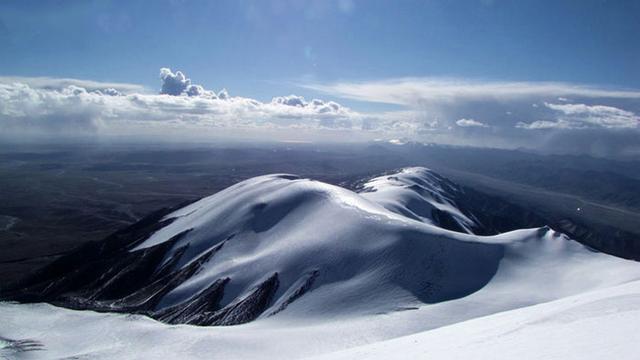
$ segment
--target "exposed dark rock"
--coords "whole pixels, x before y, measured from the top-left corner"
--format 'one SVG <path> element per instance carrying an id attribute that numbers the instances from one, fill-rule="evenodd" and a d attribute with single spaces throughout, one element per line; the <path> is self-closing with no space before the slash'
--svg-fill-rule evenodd
<path id="1" fill-rule="evenodd" d="M 637 235 L 611 227 L 602 226 L 599 232 L 578 221 L 573 219 L 565 218 L 552 224 L 553 229 L 567 234 L 570 237 L 594 249 L 620 257 L 640 261 L 640 243 Z"/>
<path id="2" fill-rule="evenodd" d="M 90 248 L 85 259 L 81 258 L 86 245 L 67 257 L 66 255 L 24 281 L 24 287 L 10 290 L 2 296 L 13 300 L 26 302 L 41 301 L 55 302 L 71 297 L 78 297 L 88 301 L 116 299 L 131 293 L 143 287 L 148 281 L 177 239 L 177 238 L 158 245 L 130 253 L 127 248 L 111 253 L 105 253 L 103 258 L 94 258 Z M 49 267 L 53 268 L 51 273 L 46 272 Z M 52 273 L 58 274 L 57 278 L 52 278 Z M 68 272 L 61 272 L 62 268 Z"/>
<path id="3" fill-rule="evenodd" d="M 110 304 L 110 307 L 116 307 L 127 312 L 139 312 L 153 315 L 151 312 L 155 310 L 162 297 L 196 273 L 201 269 L 202 265 L 209 261 L 214 254 L 222 248 L 223 242 L 197 258 L 186 266 L 178 270 L 166 274 L 158 278 L 150 284 Z M 180 258 L 187 248 L 182 248 L 183 251 L 175 253 L 170 262 L 175 264 Z"/>
<path id="4" fill-rule="evenodd" d="M 180 323 L 198 325 L 202 318 L 202 314 L 214 312 L 220 309 L 220 301 L 224 294 L 224 287 L 229 282 L 229 278 L 224 278 L 216 281 L 210 286 L 190 299 L 152 314 L 154 318 L 167 323 L 176 324 Z"/>
<path id="5" fill-rule="evenodd" d="M 212 313 L 204 313 L 194 322 L 199 325 L 232 325 L 246 323 L 256 319 L 259 316 L 267 309 L 279 285 L 278 274 L 274 273 L 273 275 L 256 287 L 247 295 L 241 298 L 238 298 L 222 309 Z"/>
<path id="6" fill-rule="evenodd" d="M 273 275 L 247 294 L 235 299 L 223 309 L 220 305 L 226 284 L 230 282 L 230 278 L 218 279 L 203 291 L 184 301 L 168 308 L 157 309 L 165 295 L 200 271 L 233 235 L 190 262 L 177 267 L 188 247 L 175 248 L 176 243 L 191 230 L 184 231 L 165 242 L 139 250 L 131 251 L 154 233 L 171 222 L 163 219 L 171 210 L 163 210 L 153 214 L 134 225 L 110 236 L 102 242 L 89 243 L 62 257 L 23 280 L 6 287 L 0 294 L 0 299 L 24 302 L 46 302 L 74 309 L 145 314 L 161 321 L 175 324 L 184 323 L 199 325 L 232 325 L 251 321 L 260 316 L 270 304 L 279 284 L 277 273 Z"/>
<path id="7" fill-rule="evenodd" d="M 4 347 L 0 348 L 0 357 L 4 359 L 3 354 L 9 355 L 13 355 L 24 352 L 44 350 L 44 345 L 40 342 L 36 340 L 30 339 L 21 339 L 17 340 L 13 339 L 9 339 L 0 337 L 0 342 L 5 343 Z"/>
<path id="8" fill-rule="evenodd" d="M 467 232 L 454 217 L 450 214 L 444 211 L 434 208 L 431 213 L 431 218 L 433 219 L 434 223 L 441 227 L 452 231 L 461 232 Z"/>
<path id="9" fill-rule="evenodd" d="M 296 289 L 292 292 L 290 296 L 282 302 L 280 306 L 268 315 L 270 316 L 274 315 L 284 310 L 290 304 L 296 300 L 309 291 L 319 274 L 319 270 L 314 270 L 306 274 L 305 274 L 302 280 L 302 284 Z"/>
<path id="10" fill-rule="evenodd" d="M 3 286 L 2 293 L 5 295 L 13 290 L 19 290 L 24 293 L 26 288 L 34 288 L 40 298 L 54 297 L 58 295 L 51 289 L 47 290 L 48 285 L 37 290 L 37 285 L 47 284 L 64 291 L 60 285 L 62 279 L 66 277 L 72 277 L 86 284 L 92 280 L 96 280 L 108 270 L 102 262 L 106 259 L 112 258 L 117 254 L 121 255 L 126 250 L 134 247 L 145 240 L 155 231 L 169 224 L 172 220 L 162 221 L 163 217 L 172 212 L 175 208 L 158 210 L 134 224 L 113 234 L 101 241 L 91 242 L 81 246 L 35 272 L 29 276 L 16 282 Z M 103 265 L 99 268 L 89 268 L 79 271 L 79 265 L 93 263 L 98 266 Z M 110 262 L 109 266 L 117 266 Z"/>

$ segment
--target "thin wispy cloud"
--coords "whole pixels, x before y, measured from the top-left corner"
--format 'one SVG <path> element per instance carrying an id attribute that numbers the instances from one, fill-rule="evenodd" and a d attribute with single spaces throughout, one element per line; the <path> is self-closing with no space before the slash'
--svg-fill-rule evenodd
<path id="1" fill-rule="evenodd" d="M 90 80 L 67 78 L 41 77 L 0 76 L 0 84 L 10 85 L 11 84 L 24 84 L 34 89 L 39 89 L 58 90 L 66 88 L 70 86 L 75 86 L 83 88 L 89 91 L 94 91 L 99 90 L 103 92 L 113 89 L 123 93 L 147 93 L 152 91 L 139 84 L 114 82 L 102 82 Z"/>
<path id="2" fill-rule="evenodd" d="M 563 97 L 607 98 L 624 99 L 640 99 L 640 91 L 634 90 L 609 89 L 600 87 L 556 82 L 505 82 L 439 78 L 401 78 L 396 79 L 362 82 L 343 82 L 328 84 L 302 84 L 303 87 L 333 95 L 356 100 L 410 106 L 434 102 L 472 101 L 485 100 L 513 100 L 536 97 L 545 98 L 553 97 L 567 99 Z"/>

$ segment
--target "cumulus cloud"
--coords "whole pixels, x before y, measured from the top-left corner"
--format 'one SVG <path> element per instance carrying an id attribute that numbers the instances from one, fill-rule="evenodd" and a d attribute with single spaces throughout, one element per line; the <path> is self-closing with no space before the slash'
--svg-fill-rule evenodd
<path id="1" fill-rule="evenodd" d="M 188 86 L 191 86 L 191 80 L 186 78 L 182 72 L 178 70 L 175 74 L 168 68 L 161 68 L 160 73 L 160 79 L 162 80 L 162 84 L 160 92 L 162 94 L 172 95 L 176 96 L 181 95 L 186 92 Z"/>
<path id="2" fill-rule="evenodd" d="M 174 73 L 168 68 L 161 68 L 160 73 L 160 78 L 162 82 L 160 94 L 163 94 L 176 96 L 187 95 L 185 96 L 203 97 L 213 99 L 218 98 L 214 91 L 205 90 L 203 86 L 191 83 L 191 79 L 187 78 L 181 71 L 177 71 Z"/>
<path id="3" fill-rule="evenodd" d="M 370 128 L 365 128 L 365 116 L 335 102 L 316 99 L 307 102 L 303 97 L 294 95 L 278 97 L 267 103 L 253 99 L 229 95 L 224 89 L 217 94 L 191 82 L 183 73 L 164 68 L 161 71 L 161 90 L 159 95 L 148 92 L 122 92 L 108 84 L 93 83 L 91 90 L 71 83 L 60 82 L 60 87 L 54 89 L 55 81 L 49 80 L 46 86 L 32 86 L 25 82 L 0 83 L 0 125 L 6 130 L 3 134 L 18 133 L 123 133 L 134 135 L 151 131 L 162 132 L 168 128 L 178 129 L 198 135 L 231 131 L 274 131 L 278 130 L 331 131 L 336 130 L 359 131 L 380 131 L 383 127 L 368 117 Z"/>
<path id="4" fill-rule="evenodd" d="M 217 97 L 222 100 L 226 100 L 229 99 L 229 95 L 227 90 L 226 89 L 222 89 L 219 93 L 218 91 Z"/>
<path id="5" fill-rule="evenodd" d="M 289 106 L 304 107 L 307 105 L 307 104 L 303 97 L 294 95 L 290 95 L 288 96 L 278 97 L 274 97 L 271 102 L 274 104 L 280 104 Z"/>
<path id="6" fill-rule="evenodd" d="M 348 116 L 351 112 L 350 110 L 335 102 L 331 101 L 325 101 L 318 99 L 314 99 L 309 102 L 306 101 L 304 97 L 295 95 L 288 95 L 290 96 L 276 97 L 272 98 L 271 104 L 276 105 L 282 105 L 306 110 L 312 113 L 321 114 L 328 114 Z"/>
<path id="7" fill-rule="evenodd" d="M 462 127 L 487 127 L 489 126 L 484 123 L 473 119 L 464 119 L 464 118 L 456 121 L 456 125 Z"/>

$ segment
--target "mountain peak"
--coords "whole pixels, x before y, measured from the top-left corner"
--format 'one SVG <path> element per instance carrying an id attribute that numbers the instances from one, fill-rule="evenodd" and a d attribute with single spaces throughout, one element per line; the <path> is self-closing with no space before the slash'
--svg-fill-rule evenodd
<path id="1" fill-rule="evenodd" d="M 64 257 L 5 294 L 6 298 L 22 301 L 47 301 L 74 308 L 143 313 L 165 322 L 204 325 L 232 325 L 251 321 L 261 317 L 320 319 L 342 315 L 359 316 L 388 312 L 465 297 L 493 286 L 505 291 L 523 274 L 543 273 L 550 279 L 562 274 L 557 291 L 548 291 L 553 296 L 580 289 L 580 284 L 593 284 L 583 273 L 580 281 L 564 273 L 564 267 L 592 258 L 609 266 L 619 275 L 618 280 L 625 279 L 627 266 L 616 259 L 591 252 L 579 244 L 545 229 L 525 229 L 490 237 L 474 236 L 471 231 L 477 224 L 473 215 L 462 212 L 457 203 L 465 190 L 429 169 L 414 167 L 362 181 L 358 192 L 321 182 L 286 174 L 267 175 L 249 179 L 177 210 L 155 214 L 99 243 L 87 245 Z M 519 289 L 518 299 L 540 296 L 534 289 Z M 531 269 L 523 272 L 523 268 L 541 267 L 543 271 Z"/>

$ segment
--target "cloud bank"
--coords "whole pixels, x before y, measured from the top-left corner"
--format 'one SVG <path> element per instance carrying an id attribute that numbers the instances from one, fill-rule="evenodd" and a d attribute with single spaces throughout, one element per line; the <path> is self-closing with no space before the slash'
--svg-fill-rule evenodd
<path id="1" fill-rule="evenodd" d="M 467 145 L 502 147 L 525 147 L 551 152 L 587 153 L 598 156 L 612 156 L 616 154 L 640 153 L 640 91 L 553 82 L 504 82 L 433 78 L 401 78 L 381 81 L 351 82 L 328 84 L 305 84 L 306 88 L 339 97 L 361 101 L 389 104 L 406 108 L 401 111 L 406 119 L 413 119 L 415 132 L 407 137 L 421 141 L 431 141 Z M 595 141 L 599 146 L 590 146 Z"/>
<path id="2" fill-rule="evenodd" d="M 316 99 L 308 101 L 302 96 L 292 95 L 273 98 L 270 102 L 263 102 L 253 99 L 229 95 L 226 89 L 215 92 L 194 83 L 180 71 L 173 72 L 168 68 L 161 68 L 160 73 L 160 91 L 156 94 L 150 93 L 141 87 L 124 84 L 91 82 L 71 79 L 27 78 L 4 78 L 0 85 L 0 120 L 5 134 L 46 134 L 50 135 L 115 134 L 145 135 L 149 133 L 173 135 L 177 132 L 195 137 L 238 135 L 249 132 L 258 137 L 262 131 L 281 131 L 282 138 L 288 138 L 292 134 L 316 131 L 360 131 L 366 126 L 370 130 L 374 129 L 369 118 L 335 102 Z"/>
<path id="3" fill-rule="evenodd" d="M 108 83 L 71 79 L 0 77 L 0 137 L 17 138 L 33 135 L 55 136 L 122 135 L 177 139 L 257 138 L 267 140 L 281 140 L 285 139 L 347 141 L 402 138 L 415 141 L 510 148 L 525 147 L 552 152 L 586 153 L 601 156 L 615 156 L 619 154 L 640 154 L 640 91 L 612 89 L 561 83 L 487 82 L 442 79 L 412 78 L 368 82 L 327 84 L 302 84 L 301 87 L 339 98 L 394 105 L 395 109 L 375 112 L 356 111 L 337 102 L 313 98 L 308 100 L 298 95 L 275 96 L 269 102 L 232 95 L 225 89 L 215 91 L 195 83 L 182 72 L 162 67 L 159 76 L 159 91 L 154 92 L 134 84 Z"/>

